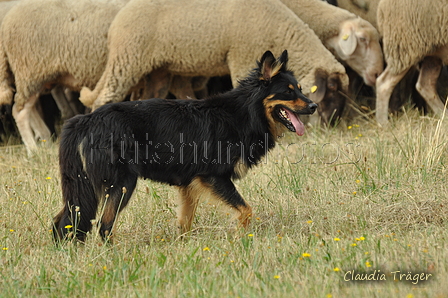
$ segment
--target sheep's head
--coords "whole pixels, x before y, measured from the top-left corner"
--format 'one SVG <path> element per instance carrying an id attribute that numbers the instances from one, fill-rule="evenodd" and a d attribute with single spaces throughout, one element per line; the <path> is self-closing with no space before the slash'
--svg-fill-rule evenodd
<path id="1" fill-rule="evenodd" d="M 362 76 L 365 83 L 370 86 L 375 86 L 376 78 L 380 75 L 384 68 L 383 56 L 381 47 L 379 41 L 379 35 L 377 30 L 368 22 L 360 17 L 344 21 L 340 26 L 339 35 L 334 37 L 327 42 L 328 46 L 334 49 L 336 56 L 343 61 L 361 76 Z"/>
<path id="2" fill-rule="evenodd" d="M 341 118 L 346 102 L 346 87 L 348 83 L 348 76 L 344 73 L 328 73 L 327 71 L 320 69 L 316 69 L 315 76 L 314 85 L 309 92 L 310 99 L 319 104 L 318 110 L 318 114 L 323 123 L 332 125 L 336 123 L 339 118 Z M 311 122 L 316 122 L 315 120 Z"/>

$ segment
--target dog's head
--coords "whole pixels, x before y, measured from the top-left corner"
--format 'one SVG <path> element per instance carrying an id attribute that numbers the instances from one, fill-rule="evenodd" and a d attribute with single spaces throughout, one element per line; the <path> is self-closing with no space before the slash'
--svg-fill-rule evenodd
<path id="1" fill-rule="evenodd" d="M 279 136 L 284 127 L 300 136 L 304 135 L 305 129 L 304 125 L 300 119 L 299 115 L 313 114 L 317 108 L 317 104 L 314 103 L 302 93 L 300 84 L 297 81 L 291 71 L 287 70 L 288 55 L 286 49 L 277 60 L 270 51 L 265 52 L 258 64 L 259 80 L 264 84 L 269 94 L 264 98 L 263 103 L 268 121 L 269 121 L 270 129 L 274 136 Z"/>

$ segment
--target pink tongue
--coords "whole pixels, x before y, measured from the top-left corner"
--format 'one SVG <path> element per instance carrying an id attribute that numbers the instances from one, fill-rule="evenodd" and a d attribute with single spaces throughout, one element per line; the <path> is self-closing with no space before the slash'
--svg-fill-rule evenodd
<path id="1" fill-rule="evenodd" d="M 291 121 L 296 131 L 297 136 L 301 136 L 305 133 L 305 129 L 304 125 L 298 117 L 293 113 L 286 109 L 284 109 Z"/>

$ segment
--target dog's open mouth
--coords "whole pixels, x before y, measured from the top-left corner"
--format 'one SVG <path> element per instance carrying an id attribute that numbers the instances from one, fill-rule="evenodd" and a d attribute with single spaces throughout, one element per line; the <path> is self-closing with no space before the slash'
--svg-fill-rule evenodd
<path id="1" fill-rule="evenodd" d="M 305 127 L 301 120 L 299 119 L 298 115 L 286 108 L 282 107 L 280 107 L 278 111 L 278 115 L 283 124 L 291 131 L 296 133 L 297 135 L 301 136 L 303 135 L 305 131 Z"/>

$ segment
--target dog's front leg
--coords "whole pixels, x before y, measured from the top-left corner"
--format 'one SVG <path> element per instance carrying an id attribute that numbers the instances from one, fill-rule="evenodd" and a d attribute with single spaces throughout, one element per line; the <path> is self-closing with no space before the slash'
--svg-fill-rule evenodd
<path id="1" fill-rule="evenodd" d="M 249 204 L 246 203 L 242 197 L 238 192 L 230 178 L 218 177 L 208 177 L 204 179 L 204 182 L 210 186 L 212 193 L 215 198 L 224 202 L 239 212 L 238 221 L 240 227 L 247 228 L 250 223 L 252 216 L 252 209 Z"/>
<path id="2" fill-rule="evenodd" d="M 210 190 L 210 186 L 206 183 L 205 184 L 201 177 L 196 177 L 186 186 L 179 186 L 179 205 L 177 214 L 178 220 L 178 227 L 181 234 L 186 233 L 190 231 L 198 203 L 201 196 L 208 194 Z"/>

